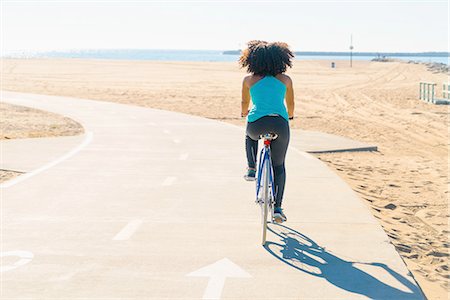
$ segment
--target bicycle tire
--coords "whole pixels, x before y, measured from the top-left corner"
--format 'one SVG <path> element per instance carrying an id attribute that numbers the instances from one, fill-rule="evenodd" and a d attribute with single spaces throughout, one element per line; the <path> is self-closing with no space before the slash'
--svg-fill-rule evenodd
<path id="1" fill-rule="evenodd" d="M 270 184 L 269 189 L 269 206 L 271 215 L 270 216 L 270 222 L 273 223 L 274 217 L 274 211 L 275 201 L 274 197 L 275 197 L 274 177 L 273 168 L 271 158 L 270 154 L 268 159 L 269 163 L 268 174 L 270 174 L 269 181 Z"/>
<path id="2" fill-rule="evenodd" d="M 264 184 L 263 197 L 263 203 L 262 224 L 262 245 L 264 246 L 266 242 L 267 230 L 267 224 L 268 210 L 270 198 L 269 195 L 269 172 L 270 164 L 266 160 L 263 165 L 263 180 Z"/>

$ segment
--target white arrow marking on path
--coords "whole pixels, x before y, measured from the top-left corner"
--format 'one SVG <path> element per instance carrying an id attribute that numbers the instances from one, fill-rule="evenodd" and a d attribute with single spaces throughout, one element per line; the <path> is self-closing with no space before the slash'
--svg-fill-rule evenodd
<path id="1" fill-rule="evenodd" d="M 210 277 L 202 299 L 220 299 L 223 288 L 227 277 L 240 278 L 248 278 L 253 277 L 231 261 L 227 258 L 224 258 L 212 264 L 190 273 L 185 276 L 194 277 Z"/>
<path id="2" fill-rule="evenodd" d="M 173 184 L 177 179 L 177 177 L 171 176 L 168 177 L 163 181 L 162 186 L 169 186 Z"/>
<path id="3" fill-rule="evenodd" d="M 114 236 L 113 240 L 126 240 L 130 238 L 134 233 L 141 225 L 143 222 L 144 221 L 137 219 L 139 220 L 133 220 L 128 223 L 121 231 Z"/>
<path id="4" fill-rule="evenodd" d="M 0 256 L 0 257 L 15 256 L 19 257 L 19 259 L 11 265 L 1 266 L 0 271 L 0 272 L 4 272 L 9 271 L 24 265 L 28 263 L 32 260 L 34 256 L 32 252 L 26 251 L 22 251 L 18 250 L 20 251 L 16 251 L 2 252 Z"/>

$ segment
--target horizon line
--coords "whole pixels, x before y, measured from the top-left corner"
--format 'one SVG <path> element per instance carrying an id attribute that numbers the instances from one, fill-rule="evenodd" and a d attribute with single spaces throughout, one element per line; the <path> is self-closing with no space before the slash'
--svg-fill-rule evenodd
<path id="1" fill-rule="evenodd" d="M 96 48 L 87 48 L 67 48 L 31 49 L 22 49 L 6 50 L 2 49 L 1 53 L 22 52 L 54 52 L 77 51 L 84 51 L 107 50 L 141 50 L 164 51 L 223 51 L 242 51 L 242 49 L 231 48 L 225 49 L 215 49 L 175 48 L 124 48 L 114 47 L 102 48 L 104 47 Z M 446 50 L 437 50 L 415 51 L 407 50 L 409 51 L 391 51 L 367 50 L 365 51 L 351 51 L 354 53 L 416 53 L 446 53 L 450 55 L 450 51 Z M 344 53 L 350 53 L 350 50 L 343 51 L 329 50 L 291 50 L 292 52 L 309 53 L 321 53 L 325 52 Z"/>

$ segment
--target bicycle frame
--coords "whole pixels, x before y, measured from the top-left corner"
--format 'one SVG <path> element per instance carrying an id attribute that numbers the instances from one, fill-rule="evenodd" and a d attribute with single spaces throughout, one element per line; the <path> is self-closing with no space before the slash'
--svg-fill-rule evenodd
<path id="1" fill-rule="evenodd" d="M 272 190 L 272 194 L 274 197 L 275 193 L 275 188 L 273 182 L 273 170 L 270 151 L 270 145 L 264 145 L 264 146 L 260 153 L 260 157 L 259 161 L 257 178 L 256 191 L 256 196 L 257 198 L 261 187 L 261 185 L 262 173 L 266 164 L 268 164 L 270 172 L 269 173 L 269 183 L 271 186 Z"/>

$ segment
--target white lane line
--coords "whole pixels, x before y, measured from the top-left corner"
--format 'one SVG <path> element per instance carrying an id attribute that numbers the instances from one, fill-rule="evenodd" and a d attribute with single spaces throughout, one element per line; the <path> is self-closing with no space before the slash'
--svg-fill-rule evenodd
<path id="1" fill-rule="evenodd" d="M 71 157 L 81 150 L 91 142 L 93 138 L 93 132 L 87 132 L 85 138 L 82 143 L 64 155 L 49 163 L 35 170 L 25 174 L 19 176 L 14 179 L 7 181 L 4 183 L 0 184 L 0 188 L 7 188 L 12 186 L 27 179 L 44 171 Z"/>
<path id="2" fill-rule="evenodd" d="M 187 160 L 187 159 L 189 155 L 188 153 L 182 153 L 184 154 L 180 154 L 179 159 L 180 160 Z"/>
<path id="3" fill-rule="evenodd" d="M 173 176 L 171 176 L 167 177 L 163 182 L 162 185 L 165 186 L 169 186 L 173 184 L 176 180 L 177 178 Z"/>
<path id="4" fill-rule="evenodd" d="M 180 144 L 181 142 L 181 140 L 179 139 L 174 139 L 173 142 L 177 144 Z"/>
<path id="5" fill-rule="evenodd" d="M 143 222 L 142 220 L 136 219 L 138 220 L 133 220 L 128 223 L 121 231 L 114 236 L 113 240 L 126 240 L 130 238 L 136 231 L 141 225 Z"/>
<path id="6" fill-rule="evenodd" d="M 303 151 L 301 151 L 295 148 L 290 148 L 301 155 L 306 158 L 311 160 L 314 159 L 316 158 L 311 155 Z"/>
<path id="7" fill-rule="evenodd" d="M 9 271 L 24 265 L 32 261 L 34 255 L 32 252 L 19 250 L 17 251 L 12 251 L 4 252 L 0 253 L 1 258 L 9 256 L 18 257 L 19 259 L 15 261 L 15 262 L 9 265 L 4 266 L 0 266 L 0 271 L 1 273 Z"/>

